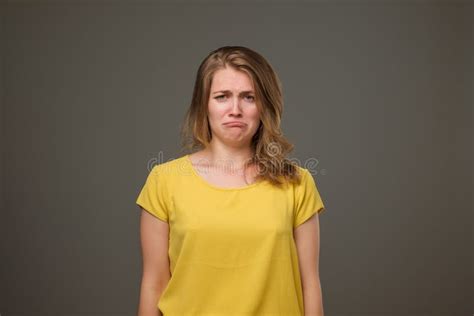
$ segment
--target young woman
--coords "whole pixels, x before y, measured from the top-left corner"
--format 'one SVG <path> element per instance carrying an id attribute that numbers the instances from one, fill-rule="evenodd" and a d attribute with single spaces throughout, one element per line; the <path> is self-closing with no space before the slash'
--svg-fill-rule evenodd
<path id="1" fill-rule="evenodd" d="M 141 236 L 143 267 L 138 315 L 182 316 L 187 315 L 323 315 L 322 294 L 319 276 L 319 223 L 317 214 L 325 209 L 311 172 L 287 159 L 287 155 L 294 147 L 283 137 L 280 127 L 283 104 L 281 84 L 270 64 L 257 52 L 243 46 L 225 46 L 211 52 L 202 62 L 197 73 L 192 100 L 182 127 L 183 148 L 191 152 L 173 160 L 154 166 L 147 178 L 136 202 L 141 208 Z"/>

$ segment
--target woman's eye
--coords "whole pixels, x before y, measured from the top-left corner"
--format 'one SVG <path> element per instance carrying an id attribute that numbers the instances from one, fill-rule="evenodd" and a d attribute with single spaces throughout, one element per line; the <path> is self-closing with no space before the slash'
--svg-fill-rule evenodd
<path id="1" fill-rule="evenodd" d="M 214 98 L 217 99 L 218 99 L 218 100 L 224 97 L 225 97 L 225 95 L 221 95 Z"/>
<path id="2" fill-rule="evenodd" d="M 246 97 L 251 98 L 250 100 L 253 101 L 256 99 L 254 97 L 249 95 L 249 96 Z"/>

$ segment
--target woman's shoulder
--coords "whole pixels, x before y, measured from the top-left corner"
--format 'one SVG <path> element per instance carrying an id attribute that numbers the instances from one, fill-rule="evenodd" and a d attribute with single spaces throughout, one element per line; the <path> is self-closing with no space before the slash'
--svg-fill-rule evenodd
<path id="1" fill-rule="evenodd" d="M 309 171 L 308 170 L 308 169 L 304 167 L 299 165 L 300 164 L 294 164 L 295 168 L 296 166 L 295 171 L 302 173 Z"/>
<path id="2" fill-rule="evenodd" d="M 304 167 L 299 165 L 299 164 L 294 163 L 292 164 L 294 168 L 290 171 L 291 176 L 295 175 L 295 173 L 298 177 L 298 179 L 301 179 L 306 176 L 307 173 L 309 173 L 309 171 L 308 169 Z M 299 183 L 299 181 L 289 181 L 292 183 Z"/>
<path id="3" fill-rule="evenodd" d="M 164 162 L 159 163 L 155 164 L 152 170 L 153 171 L 157 173 L 160 173 L 161 175 L 169 177 L 174 175 L 178 175 L 180 171 L 184 170 L 184 169 L 186 165 L 186 159 L 187 159 L 186 155 L 184 155 L 179 157 L 170 159 Z"/>

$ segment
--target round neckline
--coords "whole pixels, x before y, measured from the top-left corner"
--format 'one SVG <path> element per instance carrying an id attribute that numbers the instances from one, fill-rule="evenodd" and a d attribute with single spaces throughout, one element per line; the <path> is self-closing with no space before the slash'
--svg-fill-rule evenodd
<path id="1" fill-rule="evenodd" d="M 185 158 L 186 163 L 187 162 L 193 176 L 208 187 L 209 187 L 216 190 L 225 191 L 239 191 L 249 189 L 257 186 L 263 181 L 259 180 L 257 181 L 248 185 L 240 187 L 227 187 L 229 188 L 221 187 L 217 186 L 211 183 L 210 183 L 201 176 L 194 167 L 192 163 L 192 161 L 189 154 L 186 154 L 184 158 Z"/>

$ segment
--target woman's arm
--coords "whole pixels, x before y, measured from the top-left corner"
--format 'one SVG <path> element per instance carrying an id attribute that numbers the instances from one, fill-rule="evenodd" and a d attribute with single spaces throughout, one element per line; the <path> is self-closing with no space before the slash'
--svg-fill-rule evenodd
<path id="1" fill-rule="evenodd" d="M 298 255 L 304 302 L 304 316 L 323 316 L 324 314 L 323 310 L 322 293 L 319 275 L 319 251 L 320 247 L 319 220 L 318 214 L 316 214 L 299 226 L 294 229 L 294 236 Z"/>
<path id="2" fill-rule="evenodd" d="M 138 316 L 162 316 L 161 312 L 157 307 L 157 303 L 171 276 L 170 274 L 168 252 L 168 240 L 169 228 L 168 223 L 155 217 L 142 208 L 140 223 L 140 233 L 143 264 L 143 272 L 141 281 L 139 305 L 138 312 Z"/>

